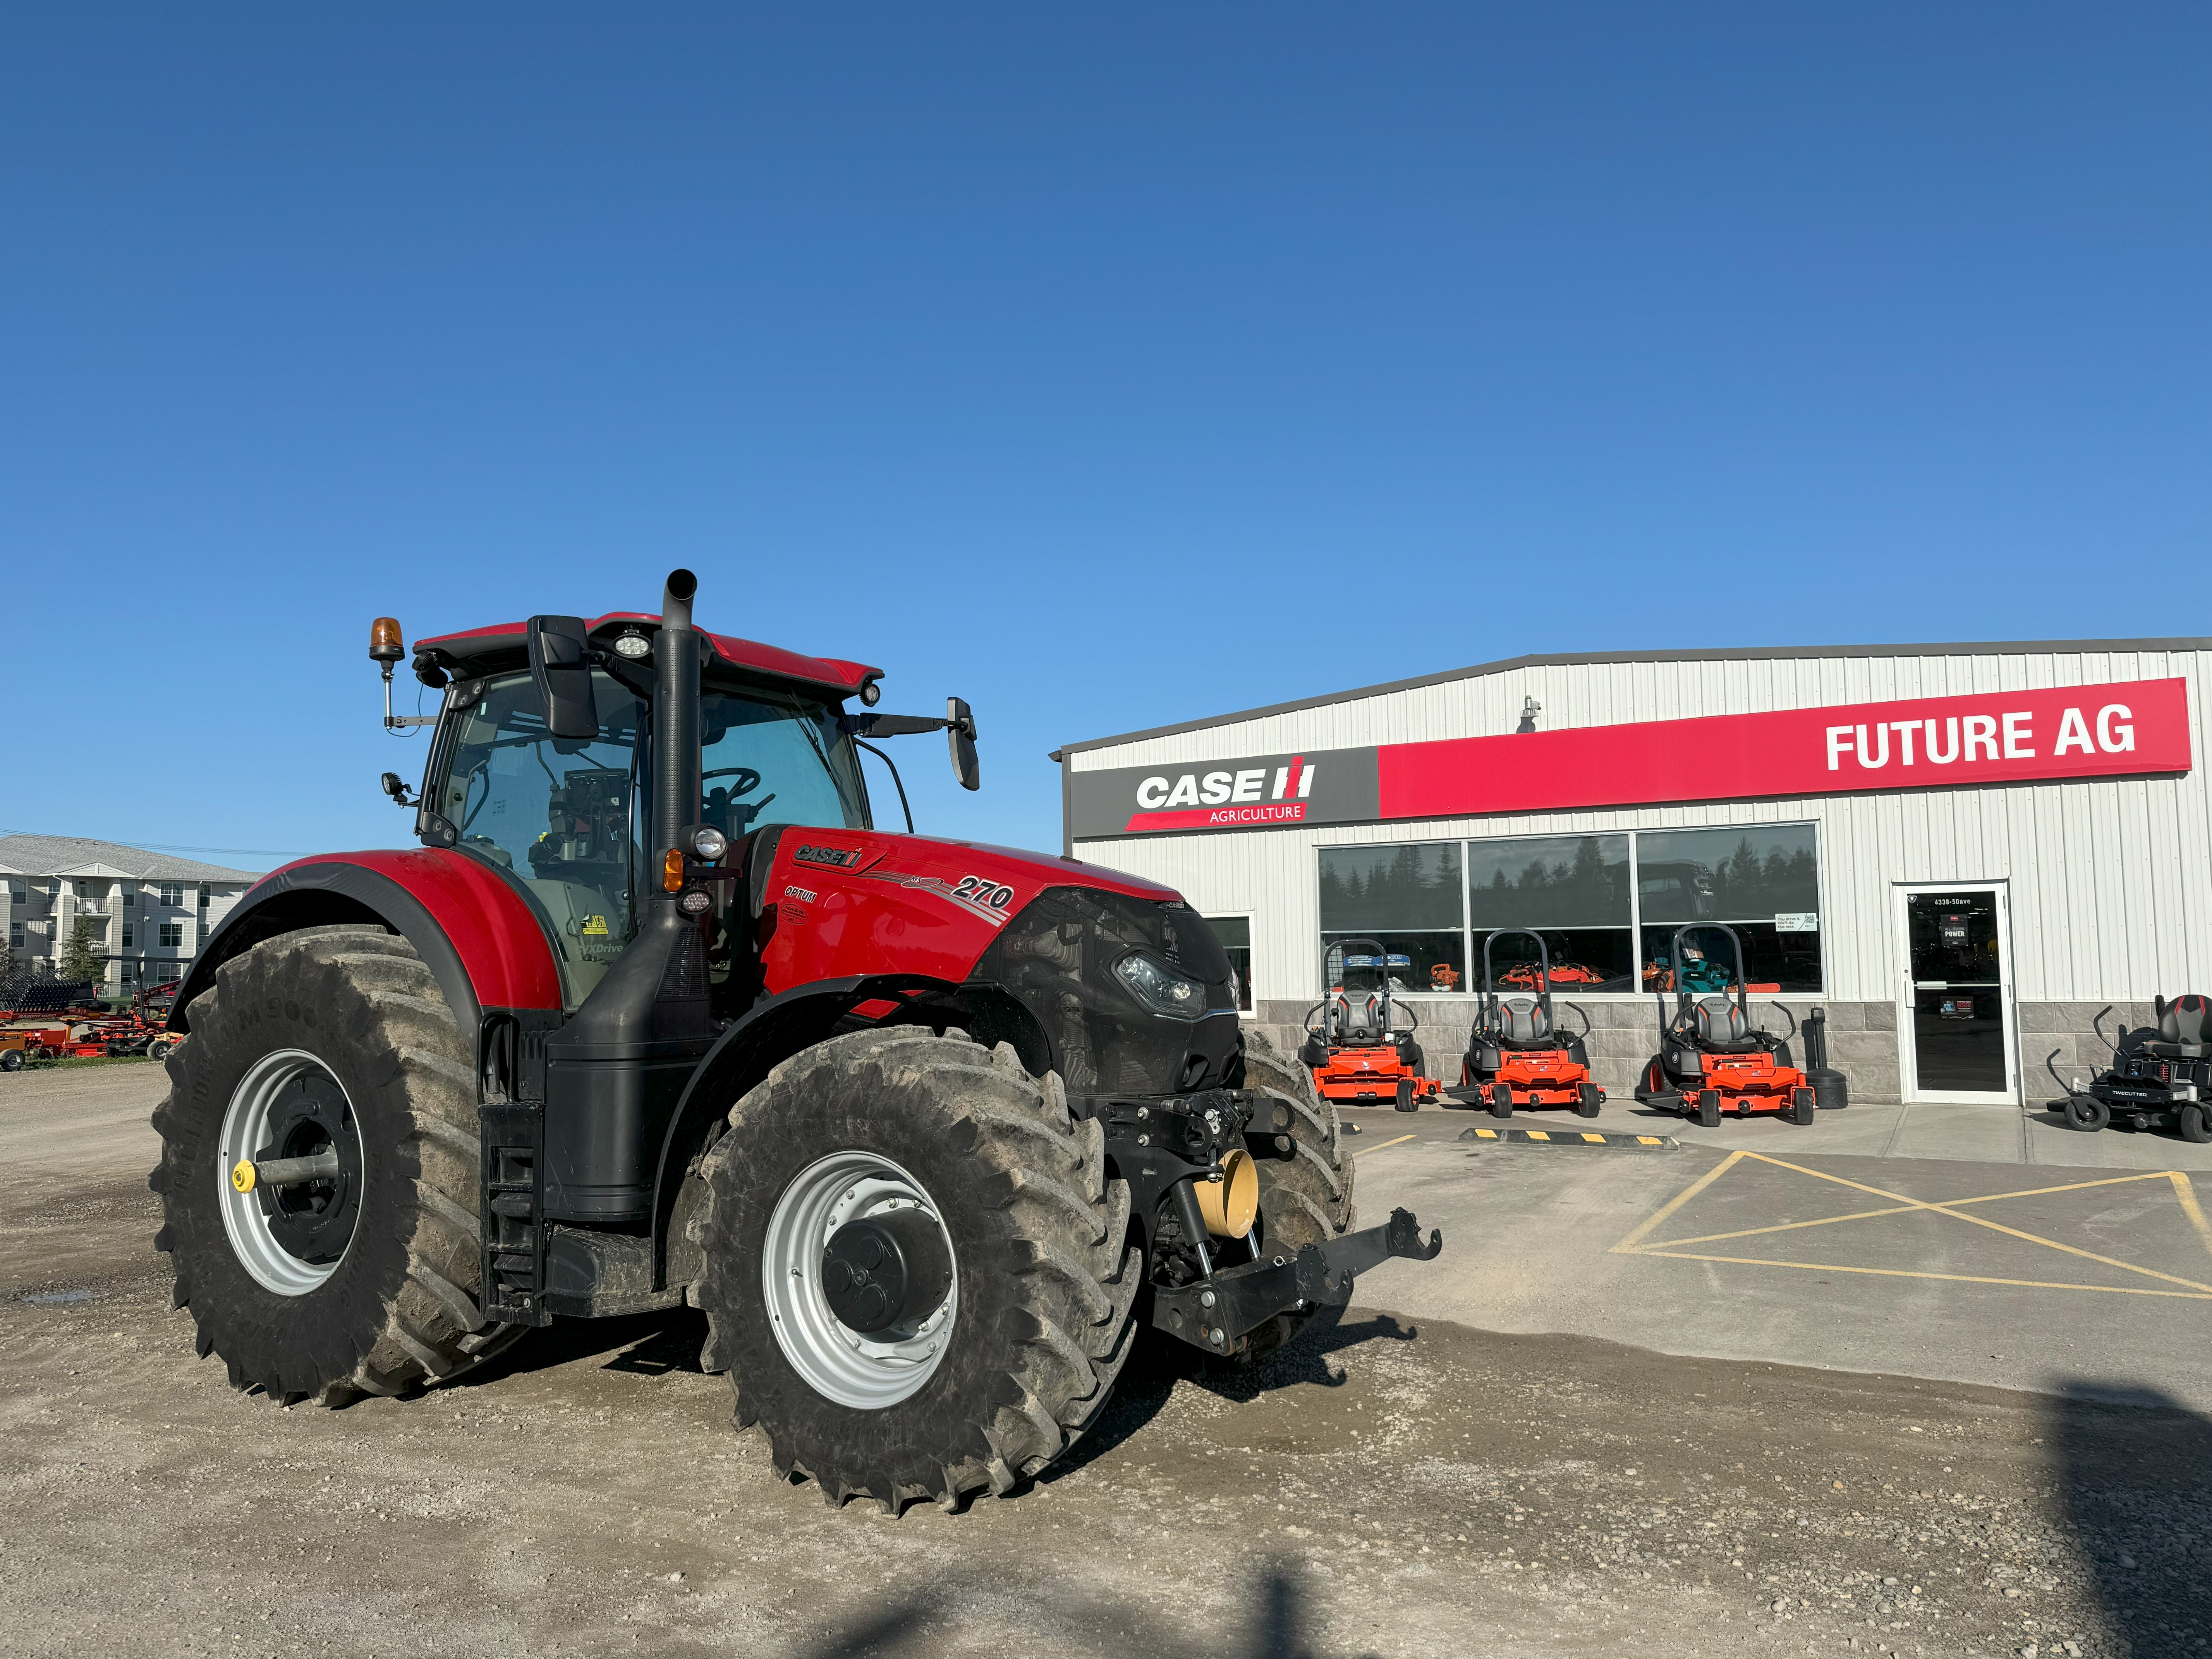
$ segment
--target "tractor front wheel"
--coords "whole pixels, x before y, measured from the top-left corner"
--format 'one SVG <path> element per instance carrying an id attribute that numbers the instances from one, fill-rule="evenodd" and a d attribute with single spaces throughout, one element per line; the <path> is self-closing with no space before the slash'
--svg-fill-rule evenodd
<path id="1" fill-rule="evenodd" d="M 278 935 L 228 963 L 190 1011 L 192 1035 L 167 1061 L 172 1090 L 152 1121 L 164 1144 L 149 1184 L 162 1199 L 164 1222 L 154 1243 L 173 1261 L 175 1306 L 190 1310 L 200 1355 L 219 1354 L 235 1388 L 259 1387 L 273 1399 L 343 1404 L 361 1394 L 391 1395 L 467 1370 L 520 1332 L 479 1317 L 479 1140 L 470 1051 L 430 970 L 406 942 L 376 927 L 333 926 Z M 327 1173 L 274 1187 L 258 1179 L 257 1166 L 272 1159 L 327 1163 Z"/>
<path id="2" fill-rule="evenodd" d="M 1245 1054 L 1245 1085 L 1272 1096 L 1273 1124 L 1255 1121 L 1255 1130 L 1273 1127 L 1278 1158 L 1258 1158 L 1261 1239 L 1270 1249 L 1292 1253 L 1308 1244 L 1328 1244 L 1355 1225 L 1353 1185 L 1355 1161 L 1342 1146 L 1343 1125 L 1334 1104 L 1318 1092 L 1309 1069 L 1291 1063 L 1255 1032 L 1249 1037 Z M 1264 1356 L 1297 1333 L 1312 1316 L 1283 1314 L 1251 1334 L 1251 1356 Z"/>
<path id="3" fill-rule="evenodd" d="M 987 1050 L 959 1034 L 899 1026 L 834 1037 L 783 1062 L 738 1102 L 702 1168 L 708 1198 L 694 1230 L 703 1262 L 692 1294 L 710 1321 L 704 1365 L 732 1374 L 736 1425 L 764 1429 L 779 1474 L 814 1479 L 831 1504 L 865 1496 L 890 1512 L 923 1498 L 951 1508 L 980 1487 L 1000 1496 L 1056 1459 L 1100 1412 L 1130 1352 L 1145 1257 L 1131 1236 L 1127 1187 L 1107 1178 L 1103 1127 L 1072 1118 L 1057 1074 L 1032 1078 L 1007 1044 Z"/>

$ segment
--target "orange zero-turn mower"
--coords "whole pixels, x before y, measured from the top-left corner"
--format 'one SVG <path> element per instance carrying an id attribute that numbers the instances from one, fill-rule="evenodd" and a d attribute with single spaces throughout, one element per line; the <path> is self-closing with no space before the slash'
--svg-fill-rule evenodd
<path id="1" fill-rule="evenodd" d="M 1539 934 L 1526 929 L 1508 929 L 1491 933 L 1484 945 L 1484 994 L 1463 1061 L 1461 1087 L 1443 1091 L 1448 1103 L 1467 1109 L 1487 1108 L 1495 1118 L 1510 1118 L 1516 1107 L 1571 1107 L 1584 1118 L 1596 1115 L 1606 1097 L 1592 1079 L 1583 1041 L 1589 1029 L 1587 1016 L 1576 1009 L 1583 1024 L 1583 1034 L 1564 1037 L 1558 1032 L 1552 997 L 1552 971 L 1547 944 Z M 1498 937 L 1524 936 L 1536 942 L 1539 955 L 1535 964 L 1517 964 L 1500 980 L 1492 971 L 1492 949 Z M 1499 997 L 1498 984 L 1534 984 L 1536 997 Z"/>
<path id="2" fill-rule="evenodd" d="M 1390 970 L 1394 965 L 1411 968 L 1410 957 L 1392 956 L 1376 940 L 1349 939 L 1331 944 L 1324 951 L 1323 978 L 1328 994 L 1308 1013 L 1299 1060 L 1311 1069 L 1316 1088 L 1328 1099 L 1346 1104 L 1392 1103 L 1399 1111 L 1413 1112 L 1421 1100 L 1436 1098 L 1441 1081 L 1421 1075 L 1425 1058 L 1413 1034 L 1419 1023 L 1411 1008 L 1393 999 Z M 1371 971 L 1376 982 L 1371 989 L 1353 985 L 1353 974 Z"/>
<path id="3" fill-rule="evenodd" d="M 1717 1127 L 1723 1113 L 1779 1112 L 1797 1126 L 1813 1123 L 1816 1100 L 1806 1073 L 1796 1066 L 1788 1043 L 1796 1027 L 1792 1016 L 1790 1034 L 1780 1038 L 1752 1025 L 1748 1015 L 1743 952 L 1739 937 L 1723 923 L 1703 923 L 1677 930 L 1670 950 L 1671 960 L 1680 963 L 1685 936 L 1693 930 L 1724 933 L 1734 951 L 1734 1000 L 1723 994 L 1697 996 L 1686 987 L 1676 990 L 1674 1012 L 1668 1018 L 1664 994 L 1660 995 L 1661 1047 L 1644 1069 L 1634 1093 L 1639 1103 L 1694 1117 L 1702 1127 Z"/>

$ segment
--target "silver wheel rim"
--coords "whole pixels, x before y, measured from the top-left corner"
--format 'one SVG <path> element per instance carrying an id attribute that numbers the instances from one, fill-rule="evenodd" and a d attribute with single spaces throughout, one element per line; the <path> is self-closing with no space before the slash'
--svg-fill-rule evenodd
<path id="1" fill-rule="evenodd" d="M 226 1110 L 219 1136 L 215 1177 L 225 1231 L 235 1255 L 252 1277 L 264 1288 L 285 1297 L 307 1295 L 326 1282 L 344 1257 L 328 1262 L 308 1262 L 286 1250 L 273 1235 L 257 1195 L 235 1190 L 230 1175 L 240 1160 L 251 1159 L 268 1140 L 272 1108 L 284 1086 L 303 1073 L 319 1073 L 344 1091 L 329 1068 L 313 1055 L 300 1050 L 279 1050 L 261 1057 L 240 1081 Z"/>
<path id="2" fill-rule="evenodd" d="M 769 1218 L 763 1258 L 763 1290 L 773 1331 L 786 1358 L 808 1385 L 829 1400 L 859 1409 L 882 1409 L 905 1401 L 921 1389 L 940 1364 L 957 1319 L 959 1265 L 937 1206 L 920 1183 L 899 1165 L 874 1153 L 848 1150 L 820 1158 L 797 1175 L 780 1196 Z M 943 1303 L 919 1324 L 882 1333 L 890 1341 L 865 1337 L 844 1326 L 830 1310 L 823 1286 L 823 1257 L 830 1237 L 849 1221 L 903 1208 L 919 1209 L 935 1221 L 953 1262 L 953 1283 Z"/>

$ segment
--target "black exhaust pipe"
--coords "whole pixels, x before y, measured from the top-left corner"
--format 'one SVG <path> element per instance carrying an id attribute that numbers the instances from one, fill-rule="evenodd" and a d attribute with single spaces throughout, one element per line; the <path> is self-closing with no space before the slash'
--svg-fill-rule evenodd
<path id="1" fill-rule="evenodd" d="M 698 580 L 691 571 L 679 568 L 668 574 L 665 586 L 661 629 L 655 649 L 657 678 L 652 762 L 655 781 L 651 836 L 657 878 L 659 860 L 670 848 L 683 847 L 683 831 L 696 821 L 701 802 L 700 750 L 701 714 L 699 641 L 692 620 L 692 603 Z M 655 879 L 656 896 L 665 902 L 674 901 Z"/>

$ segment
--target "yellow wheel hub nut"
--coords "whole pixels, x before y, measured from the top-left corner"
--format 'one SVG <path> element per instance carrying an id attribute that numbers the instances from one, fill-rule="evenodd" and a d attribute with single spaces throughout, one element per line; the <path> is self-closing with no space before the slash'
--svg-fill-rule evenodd
<path id="1" fill-rule="evenodd" d="M 232 1170 L 230 1178 L 234 1189 L 241 1194 L 251 1193 L 256 1185 L 256 1169 L 251 1159 L 240 1159 Z"/>

